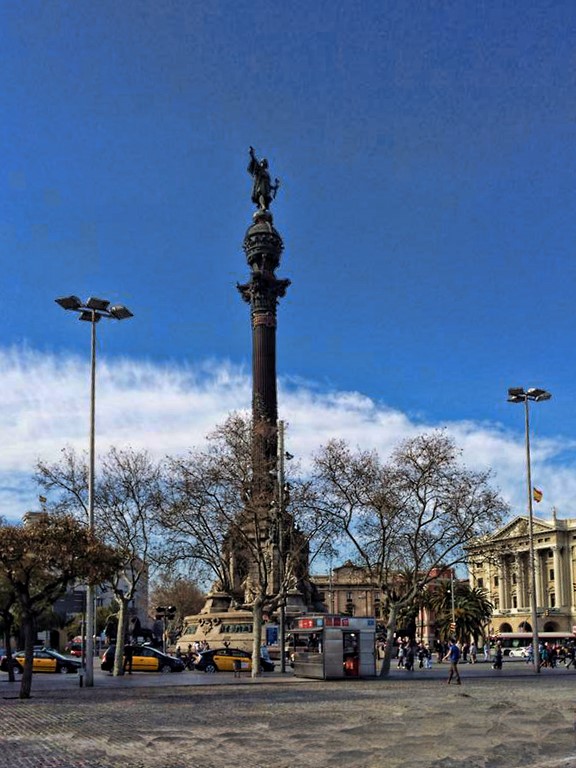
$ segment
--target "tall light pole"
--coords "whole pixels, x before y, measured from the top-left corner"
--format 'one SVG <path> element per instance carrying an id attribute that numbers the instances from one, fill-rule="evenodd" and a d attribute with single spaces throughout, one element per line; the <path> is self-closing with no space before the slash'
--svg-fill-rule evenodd
<path id="1" fill-rule="evenodd" d="M 95 468 L 95 406 L 96 384 L 96 325 L 103 318 L 121 320 L 134 316 L 124 305 L 119 304 L 110 306 L 110 301 L 91 297 L 84 304 L 77 296 L 69 296 L 54 300 L 64 309 L 79 313 L 79 320 L 91 322 L 91 366 L 90 409 L 89 463 L 88 486 L 88 524 L 90 531 L 94 531 L 94 490 Z M 86 594 L 86 637 L 84 653 L 85 663 L 85 685 L 92 688 L 94 682 L 94 627 L 95 623 L 94 586 L 88 582 Z"/>
<path id="2" fill-rule="evenodd" d="M 289 488 L 285 482 L 285 461 L 293 458 L 292 454 L 286 451 L 284 445 L 285 423 L 280 419 L 278 423 L 277 460 L 277 483 L 278 505 L 277 515 L 278 533 L 278 548 L 280 564 L 280 585 L 283 592 L 279 607 L 279 643 L 281 651 L 281 672 L 286 673 L 286 661 L 284 652 L 286 633 L 286 597 L 284 593 L 286 564 L 286 537 L 285 524 L 286 516 L 285 512 L 287 492 Z"/>
<path id="3" fill-rule="evenodd" d="M 515 403 L 523 403 L 525 407 L 525 433 L 527 480 L 528 515 L 529 525 L 529 555 L 531 590 L 531 609 L 532 631 L 533 663 L 535 674 L 540 672 L 537 602 L 536 585 L 536 574 L 533 523 L 533 512 L 530 445 L 529 401 L 539 402 L 551 399 L 551 394 L 545 390 L 537 388 L 531 388 L 527 390 L 520 388 L 508 388 L 508 402 Z"/>

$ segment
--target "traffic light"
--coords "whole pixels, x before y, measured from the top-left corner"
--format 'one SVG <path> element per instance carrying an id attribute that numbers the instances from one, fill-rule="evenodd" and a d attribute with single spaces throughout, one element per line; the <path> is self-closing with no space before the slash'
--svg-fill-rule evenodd
<path id="1" fill-rule="evenodd" d="M 155 611 L 156 615 L 155 616 L 156 620 L 160 620 L 164 618 L 166 611 L 166 609 L 162 606 L 158 606 Z"/>
<path id="2" fill-rule="evenodd" d="M 168 606 L 166 610 L 166 617 L 168 620 L 172 620 L 175 618 L 176 614 L 176 607 L 174 606 Z"/>

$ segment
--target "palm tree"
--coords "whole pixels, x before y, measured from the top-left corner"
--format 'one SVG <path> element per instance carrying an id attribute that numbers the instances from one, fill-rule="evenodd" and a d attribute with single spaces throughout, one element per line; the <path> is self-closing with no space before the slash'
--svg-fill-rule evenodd
<path id="1" fill-rule="evenodd" d="M 466 584 L 454 582 L 454 618 L 452 614 L 452 598 L 451 589 L 452 583 L 449 579 L 438 582 L 430 596 L 430 605 L 435 613 L 437 627 L 441 638 L 445 640 L 454 635 L 458 640 L 467 641 L 472 637 L 477 641 L 484 633 L 484 628 L 492 616 L 493 606 L 488 598 L 486 590 L 477 587 L 472 589 Z M 452 627 L 453 620 L 456 626 Z"/>

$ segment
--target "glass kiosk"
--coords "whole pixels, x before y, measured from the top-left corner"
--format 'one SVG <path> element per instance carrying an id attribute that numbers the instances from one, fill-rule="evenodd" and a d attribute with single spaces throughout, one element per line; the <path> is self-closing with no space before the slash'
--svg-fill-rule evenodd
<path id="1" fill-rule="evenodd" d="M 316 615 L 298 618 L 290 632 L 288 649 L 293 659 L 293 671 L 295 676 L 319 679 L 328 679 L 370 677 L 376 676 L 375 636 L 376 632 L 376 622 L 374 617 L 358 617 L 334 615 Z"/>

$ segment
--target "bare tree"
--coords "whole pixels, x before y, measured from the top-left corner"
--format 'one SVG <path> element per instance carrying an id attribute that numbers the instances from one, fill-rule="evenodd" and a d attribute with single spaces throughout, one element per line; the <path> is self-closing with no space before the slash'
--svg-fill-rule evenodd
<path id="1" fill-rule="evenodd" d="M 250 420 L 241 414 L 233 414 L 209 436 L 206 447 L 190 452 L 186 457 L 169 460 L 167 483 L 172 499 L 162 514 L 162 523 L 166 530 L 166 541 L 173 563 L 192 559 L 203 564 L 213 576 L 217 590 L 229 596 L 231 607 L 252 610 L 254 632 L 253 641 L 252 676 L 259 675 L 262 619 L 265 611 L 273 611 L 293 587 L 313 588 L 306 578 L 310 544 L 317 540 L 324 523 L 315 503 L 310 502 L 311 488 L 292 479 L 289 499 L 285 487 L 281 505 L 274 490 L 276 479 L 271 475 L 268 483 L 261 481 L 266 474 L 253 466 L 252 427 Z M 254 472 L 260 471 L 258 482 L 254 482 Z M 266 470 L 274 475 L 274 467 Z"/>
<path id="2" fill-rule="evenodd" d="M 383 604 L 387 613 L 387 639 L 382 675 L 389 673 L 393 639 L 399 612 L 409 606 L 428 584 L 466 560 L 465 544 L 500 524 L 509 507 L 489 485 L 490 472 L 472 472 L 459 463 L 459 454 L 453 441 L 442 432 L 414 437 L 400 445 L 385 465 L 375 452 L 353 451 L 342 441 L 332 441 L 316 455 L 314 473 L 326 517 L 330 519 L 341 541 L 351 548 L 358 563 L 366 568 L 374 584 L 382 590 Z"/>
<path id="3" fill-rule="evenodd" d="M 73 584 L 80 579 L 95 584 L 109 577 L 119 566 L 120 560 L 114 549 L 103 544 L 86 526 L 70 516 L 44 513 L 34 517 L 24 525 L 0 525 L 0 578 L 8 585 L 16 599 L 24 637 L 25 661 L 21 684 L 20 698 L 29 698 L 31 689 L 35 620 L 44 611 Z"/>
<path id="4" fill-rule="evenodd" d="M 199 587 L 196 581 L 176 573 L 164 571 L 156 576 L 150 592 L 150 605 L 165 608 L 165 615 L 163 621 L 165 630 L 171 642 L 180 634 L 183 627 L 183 620 L 186 615 L 198 614 L 205 602 L 205 594 Z M 169 616 L 168 607 L 173 607 L 173 617 Z"/>
<path id="5" fill-rule="evenodd" d="M 95 529 L 102 538 L 121 554 L 121 567 L 110 577 L 111 585 L 119 605 L 114 671 L 114 675 L 123 675 L 123 649 L 129 621 L 129 607 L 155 559 L 158 542 L 155 536 L 157 513 L 162 497 L 161 469 L 145 451 L 112 448 L 101 458 L 95 486 Z M 87 519 L 88 509 L 86 457 L 65 448 L 61 461 L 51 465 L 40 462 L 37 468 L 37 479 L 48 495 L 54 509 L 68 511 Z"/>

